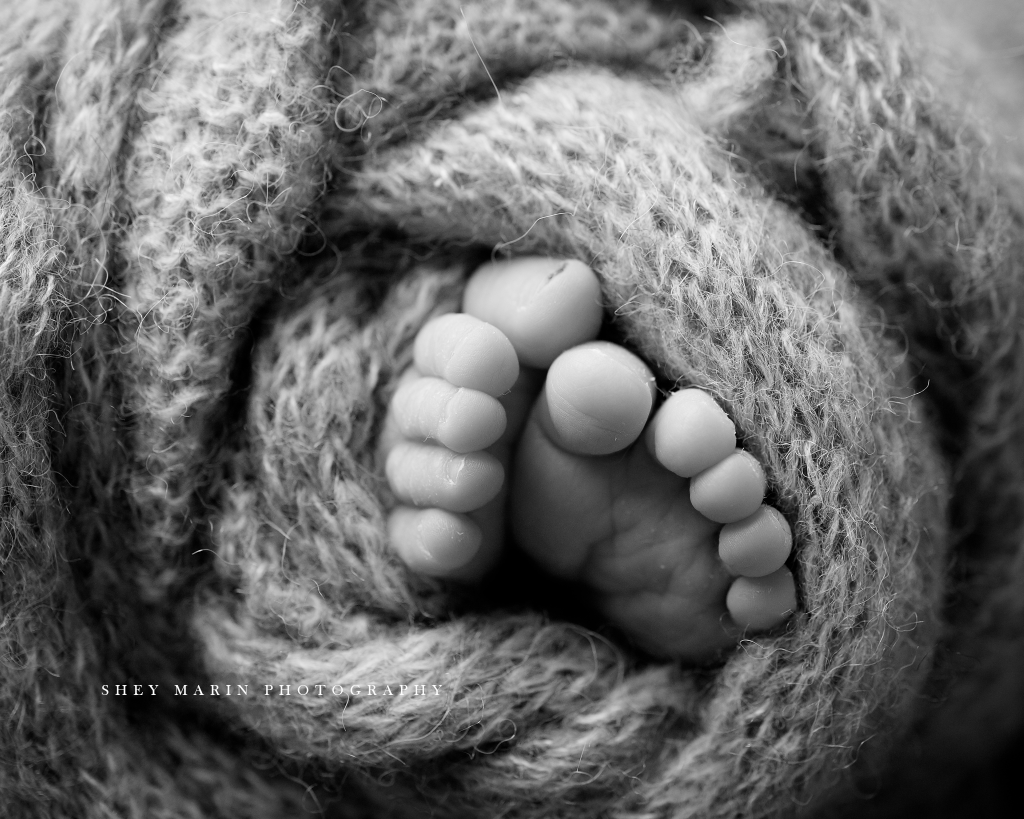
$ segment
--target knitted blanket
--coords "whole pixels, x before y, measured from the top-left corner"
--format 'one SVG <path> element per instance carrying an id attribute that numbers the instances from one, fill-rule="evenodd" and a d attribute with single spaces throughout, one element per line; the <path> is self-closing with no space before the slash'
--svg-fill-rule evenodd
<path id="1" fill-rule="evenodd" d="M 42 0 L 7 7 L 0 46 L 0 805 L 9 817 L 592 817 L 899 815 L 909 804 L 937 806 L 972 766 L 983 766 L 1024 723 L 1024 344 L 1020 319 L 1024 234 L 1018 193 L 976 130 L 923 75 L 908 37 L 876 0 L 748 0 L 674 3 L 619 0 Z M 384 520 L 390 502 L 375 445 L 386 405 L 417 329 L 433 314 L 458 309 L 462 280 L 483 259 L 523 254 L 581 258 L 601 278 L 609 334 L 644 357 L 664 388 L 694 384 L 715 395 L 768 473 L 770 500 L 793 525 L 800 610 L 783 630 L 744 639 L 719 666 L 694 668 L 649 659 L 565 601 L 567 591 L 532 580 L 516 557 L 481 586 L 469 589 L 412 575 L 387 547 Z"/>

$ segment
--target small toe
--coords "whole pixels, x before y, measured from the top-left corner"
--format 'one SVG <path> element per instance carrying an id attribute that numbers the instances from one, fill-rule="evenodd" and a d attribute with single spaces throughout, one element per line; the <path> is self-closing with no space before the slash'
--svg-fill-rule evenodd
<path id="1" fill-rule="evenodd" d="M 435 440 L 454 452 L 463 453 L 485 449 L 500 439 L 506 428 L 506 414 L 498 399 L 479 391 L 455 386 L 442 379 L 430 377 L 407 380 L 396 391 L 390 405 L 398 430 L 408 439 Z"/>
<path id="2" fill-rule="evenodd" d="M 747 451 L 735 450 L 732 454 L 710 468 L 705 470 L 692 479 L 690 485 L 690 499 L 694 508 L 710 520 L 720 523 L 730 523 L 739 521 L 755 513 L 761 505 L 766 487 L 765 473 L 756 459 Z"/>
<path id="3" fill-rule="evenodd" d="M 604 455 L 619 451 L 633 443 L 643 431 L 654 402 L 654 376 L 640 359 L 620 346 L 605 342 L 594 341 L 576 347 L 561 354 L 549 368 L 540 405 L 543 409 L 538 418 L 543 430 L 560 447 L 572 453 L 582 455 Z"/>
<path id="4" fill-rule="evenodd" d="M 389 541 L 400 557 L 412 571 L 429 576 L 445 578 L 453 577 L 470 564 L 481 548 L 481 531 L 477 524 L 466 516 L 439 509 L 418 509 L 399 505 L 388 516 Z"/>
<path id="5" fill-rule="evenodd" d="M 691 478 L 728 457 L 736 448 L 735 425 L 711 395 L 699 389 L 687 388 L 676 392 L 669 396 L 655 414 L 645 432 L 648 449 L 661 465 L 681 477 Z"/>
<path id="6" fill-rule="evenodd" d="M 780 512 L 772 507 L 762 505 L 754 514 L 737 522 L 726 524 L 719 534 L 719 555 L 729 572 L 735 575 L 750 577 L 763 577 L 780 569 L 788 558 L 792 547 L 792 534 L 789 524 Z"/>
<path id="7" fill-rule="evenodd" d="M 497 328 L 475 317 L 459 313 L 440 315 L 426 323 L 417 335 L 414 344 L 414 361 L 417 368 L 423 375 L 441 378 L 456 386 L 477 390 L 494 397 L 504 395 L 515 383 L 519 374 L 519 364 L 515 351 L 507 337 Z"/>
<path id="8" fill-rule="evenodd" d="M 730 615 L 736 624 L 743 629 L 753 632 L 770 630 L 784 622 L 795 612 L 797 606 L 795 581 L 788 568 L 783 567 L 777 571 L 764 577 L 753 578 L 741 577 L 734 581 L 727 594 L 726 605 Z"/>
<path id="9" fill-rule="evenodd" d="M 579 261 L 568 261 L 539 257 L 524 257 L 482 265 L 470 278 L 463 297 L 463 311 L 496 326 L 510 339 L 522 365 L 545 369 L 565 350 L 597 337 L 603 318 L 600 284 L 592 270 Z"/>
<path id="10" fill-rule="evenodd" d="M 392 490 L 401 502 L 420 507 L 436 507 L 452 512 L 465 513 L 479 508 L 498 495 L 504 480 L 504 470 L 499 460 L 487 452 L 455 453 L 443 447 L 405 441 L 396 444 L 389 453 L 385 465 L 385 472 Z"/>

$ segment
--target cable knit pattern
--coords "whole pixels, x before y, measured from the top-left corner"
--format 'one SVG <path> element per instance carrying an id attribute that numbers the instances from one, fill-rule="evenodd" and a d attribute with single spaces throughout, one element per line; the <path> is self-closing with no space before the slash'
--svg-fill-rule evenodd
<path id="1" fill-rule="evenodd" d="M 1020 549 L 1024 487 L 1019 198 L 986 169 L 984 139 L 940 100 L 900 29 L 874 0 L 749 0 L 729 4 L 602 1 L 51 0 L 15 10 L 0 40 L 0 560 L 0 699 L 11 716 L 0 738 L 0 802 L 12 817 L 284 817 L 319 811 L 329 816 L 689 817 L 895 814 L 941 795 L 1024 723 L 1024 558 Z M 664 390 L 694 384 L 716 396 L 768 473 L 770 500 L 793 525 L 800 611 L 783 630 L 744 641 L 713 669 L 655 662 L 491 580 L 482 595 L 410 574 L 387 547 L 384 519 L 391 502 L 376 447 L 384 412 L 416 332 L 431 315 L 457 309 L 464 277 L 481 259 L 532 253 L 583 259 L 601 278 L 609 332 L 647 360 Z M 435 687 L 437 695 L 352 696 L 351 685 Z M 144 694 L 113 696 L 119 683 Z"/>

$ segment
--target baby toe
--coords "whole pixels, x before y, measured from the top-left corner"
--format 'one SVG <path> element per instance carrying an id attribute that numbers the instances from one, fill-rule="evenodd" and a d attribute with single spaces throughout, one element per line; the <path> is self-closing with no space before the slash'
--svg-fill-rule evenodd
<path id="1" fill-rule="evenodd" d="M 496 397 L 508 392 L 516 382 L 519 374 L 519 363 L 514 349 L 506 336 L 497 328 L 475 317 L 464 314 L 453 313 L 439 316 L 427 322 L 417 335 L 414 344 L 414 361 L 417 368 L 423 375 L 439 377 L 457 387 L 465 387 Z"/>
<path id="2" fill-rule="evenodd" d="M 561 354 L 550 367 L 539 406 L 538 416 L 542 429 L 561 448 L 575 454 L 586 455 L 602 455 L 620 451 L 634 442 L 642 432 L 649 416 L 654 400 L 654 376 L 641 360 L 623 348 L 607 342 L 594 341 L 576 347 Z"/>
<path id="3" fill-rule="evenodd" d="M 435 507 L 453 512 L 462 513 L 478 509 L 499 494 L 504 480 L 504 470 L 498 459 L 486 452 L 455 453 L 443 447 L 405 441 L 396 444 L 389 453 L 385 465 L 385 472 L 393 493 L 401 502 L 420 507 Z"/>
<path id="4" fill-rule="evenodd" d="M 690 388 L 677 391 L 668 397 L 655 414 L 645 432 L 648 449 L 660 464 L 680 477 L 691 478 L 727 458 L 736 448 L 735 425 L 711 395 L 699 389 Z"/>
<path id="5" fill-rule="evenodd" d="M 763 577 L 779 570 L 788 558 L 792 547 L 792 534 L 789 524 L 779 511 L 763 504 L 754 514 L 742 520 L 724 525 L 719 535 L 719 556 L 731 574 L 749 577 Z"/>
<path id="6" fill-rule="evenodd" d="M 444 380 L 430 377 L 408 380 L 396 390 L 390 406 L 399 431 L 407 438 L 423 440 L 433 439 L 456 453 L 464 453 L 484 449 L 497 442 L 504 432 L 506 424 L 505 410 L 497 399 L 483 392 L 455 386 Z"/>
<path id="7" fill-rule="evenodd" d="M 482 539 L 480 527 L 467 516 L 438 509 L 420 509 L 398 506 L 388 516 L 389 541 L 399 556 L 412 571 L 429 576 L 447 578 L 456 576 L 469 565 L 480 550 Z"/>
<path id="8" fill-rule="evenodd" d="M 797 605 L 795 581 L 788 568 L 782 568 L 764 577 L 751 578 L 739 577 L 732 584 L 727 594 L 726 605 L 730 615 L 737 625 L 745 630 L 753 632 L 770 630 L 784 622 L 796 611 Z"/>
<path id="9" fill-rule="evenodd" d="M 694 508 L 710 520 L 720 523 L 731 523 L 742 520 L 755 513 L 761 505 L 766 487 L 764 472 L 757 460 L 748 452 L 738 449 L 718 463 L 694 477 L 690 483 L 690 499 Z"/>
<path id="10" fill-rule="evenodd" d="M 590 268 L 578 261 L 566 261 L 537 257 L 525 257 L 483 265 L 469 278 L 463 299 L 463 311 L 496 326 L 510 339 L 522 365 L 545 369 L 565 350 L 597 337 L 602 321 L 601 291 L 597 278 Z"/>

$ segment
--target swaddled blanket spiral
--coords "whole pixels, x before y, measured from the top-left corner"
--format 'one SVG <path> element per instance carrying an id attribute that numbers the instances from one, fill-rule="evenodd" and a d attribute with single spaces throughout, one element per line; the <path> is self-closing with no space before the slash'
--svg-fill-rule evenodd
<path id="1" fill-rule="evenodd" d="M 873 805 L 890 812 L 992 737 L 979 728 L 999 712 L 1007 734 L 1021 723 L 1021 468 L 1020 226 L 1012 198 L 984 173 L 983 145 L 917 73 L 900 31 L 874 2 L 757 0 L 723 5 L 513 0 L 380 2 L 56 0 L 16 11 L 0 42 L 3 253 L 0 263 L 0 426 L 3 553 L 0 695 L 13 718 L 0 743 L 0 794 L 15 816 L 289 816 L 321 808 L 336 816 L 706 817 L 786 815 Z M 522 253 L 581 258 L 600 276 L 610 331 L 649 361 L 663 387 L 698 385 L 719 399 L 768 473 L 772 501 L 793 524 L 800 611 L 783 630 L 743 640 L 719 667 L 694 669 L 652 659 L 503 589 L 499 606 L 409 573 L 388 548 L 383 524 L 389 501 L 375 444 L 385 407 L 416 330 L 433 314 L 458 308 L 461 281 L 481 258 Z M 353 694 L 372 683 L 390 696 Z"/>

